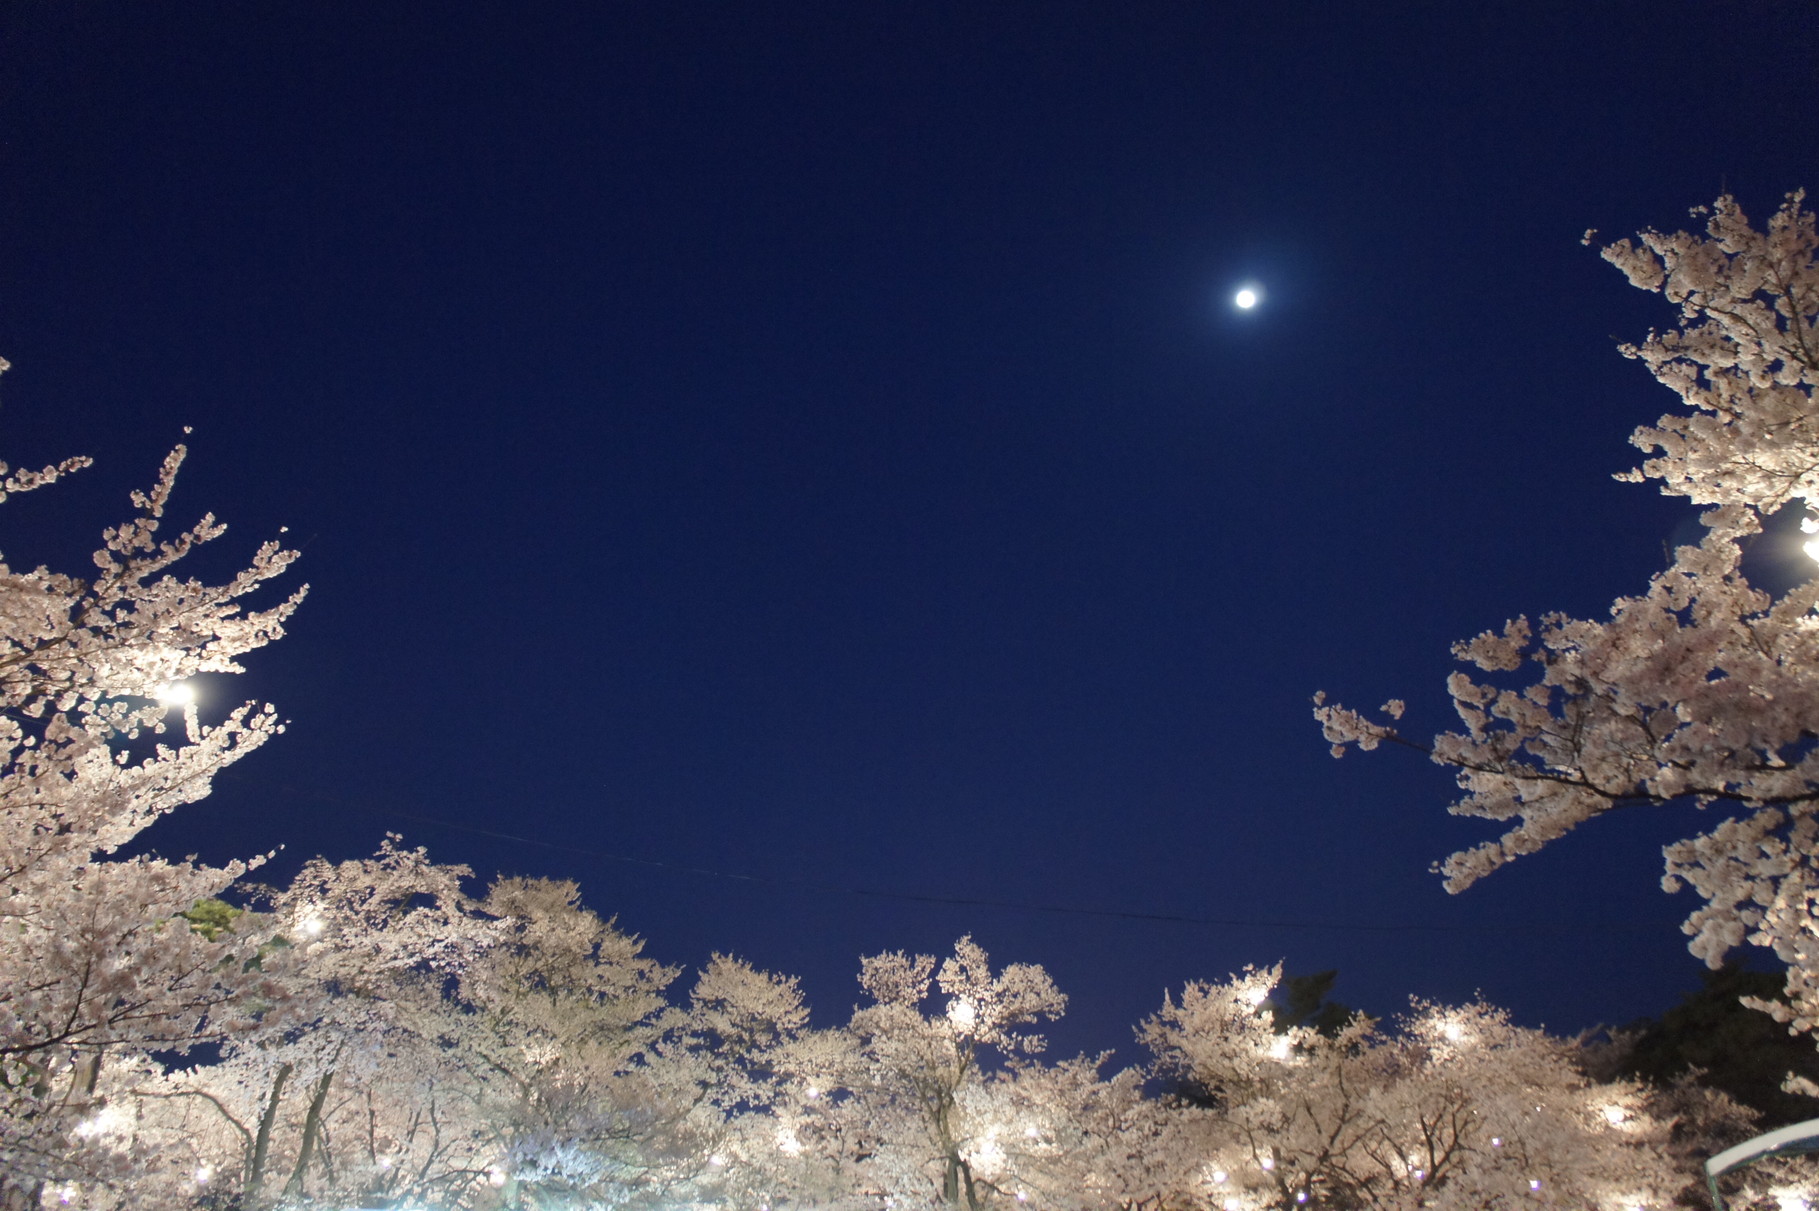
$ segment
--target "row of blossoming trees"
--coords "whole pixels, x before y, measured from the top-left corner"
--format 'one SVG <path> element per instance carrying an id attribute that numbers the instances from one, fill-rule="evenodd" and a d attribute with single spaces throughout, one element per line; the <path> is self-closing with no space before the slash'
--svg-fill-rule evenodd
<path id="1" fill-rule="evenodd" d="M 814 1028 L 795 981 L 719 955 L 686 984 L 562 882 L 505 878 L 480 893 L 466 872 L 390 841 L 371 859 L 311 862 L 283 888 L 253 887 L 249 867 L 120 855 L 157 818 L 208 793 L 211 776 L 282 730 L 270 708 L 250 703 L 209 724 L 170 690 L 278 637 L 302 594 L 256 610 L 245 602 L 295 557 L 271 543 L 225 585 L 182 579 L 172 567 L 222 528 L 210 517 L 172 538 L 160 537 L 181 449 L 81 577 L 0 569 L 0 1207 L 453 1208 L 965 1206 L 1257 1211 L 1267 1208 L 1661 1208 L 1690 1197 L 1701 1156 L 1749 1134 L 1750 1114 L 1694 1083 L 1667 1088 L 1603 1079 L 1586 1047 L 1515 1026 L 1494 1007 L 1416 1004 L 1396 1023 L 1356 1019 L 1331 1034 L 1280 1023 L 1269 1007 L 1279 968 L 1185 986 L 1137 1029 L 1148 1062 L 1113 1072 L 1104 1057 L 1046 1060 L 1039 1030 L 1066 1002 L 1040 967 L 992 964 L 969 938 L 946 959 L 885 953 L 861 961 L 864 1003 L 843 1026 Z M 1665 452 L 1643 470 L 1711 505 L 1709 537 L 1606 623 L 1520 622 L 1460 649 L 1486 671 L 1537 664 L 1539 681 L 1518 692 L 1453 680 L 1467 734 L 1440 738 L 1431 752 L 1461 769 L 1465 812 L 1522 822 L 1499 842 L 1451 861 L 1456 886 L 1617 804 L 1690 798 L 1739 808 L 1731 820 L 1669 852 L 1670 873 L 1708 898 L 1690 927 L 1708 958 L 1743 940 L 1773 947 L 1789 967 L 1790 1025 L 1808 1029 L 1819 1006 L 1811 924 L 1815 588 L 1766 597 L 1741 578 L 1740 545 L 1779 502 L 1819 497 L 1813 221 L 1793 198 L 1761 235 L 1723 200 L 1706 237 L 1651 235 L 1607 252 L 1641 285 L 1670 292 L 1686 321 L 1634 351 L 1697 409 L 1644 435 Z M 1335 744 L 1401 740 L 1389 725 L 1331 706 L 1321 713 Z M 1802 1198 L 1791 1171 L 1762 1171 L 1740 1198 Z M 0 468 L 0 494 L 40 488 L 81 463 L 30 473 Z"/>

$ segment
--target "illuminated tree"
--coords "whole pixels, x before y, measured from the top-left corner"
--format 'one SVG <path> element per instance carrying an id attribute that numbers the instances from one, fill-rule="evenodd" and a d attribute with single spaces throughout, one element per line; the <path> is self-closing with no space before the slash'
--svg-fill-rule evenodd
<path id="1" fill-rule="evenodd" d="M 285 889 L 268 891 L 266 911 L 252 915 L 272 939 L 259 958 L 275 992 L 250 1025 L 225 1042 L 218 1061 L 174 1071 L 136 1074 L 119 1085 L 116 1101 L 137 1103 L 135 1132 L 183 1155 L 173 1199 L 202 1172 L 209 1192 L 248 1211 L 316 1196 L 358 1201 L 427 1198 L 456 1200 L 487 1181 L 489 1163 L 501 1157 L 500 1133 L 483 1115 L 452 1063 L 444 1039 L 460 1015 L 445 993 L 450 981 L 496 942 L 502 926 L 461 890 L 467 868 L 433 864 L 424 850 L 404 850 L 390 837 L 373 858 L 334 863 L 313 859 Z M 147 1193 L 145 1180 L 135 1181 L 128 1205 L 142 1205 Z"/>
<path id="2" fill-rule="evenodd" d="M 1079 1057 L 1050 1064 L 1023 1062 L 995 1076 L 985 1087 L 993 1121 L 1002 1124 L 995 1141 L 998 1174 L 1014 1183 L 1014 1195 L 1029 1205 L 1049 1211 L 1156 1211 L 1207 1206 L 1205 1162 L 1217 1143 L 1216 1115 L 1200 1107 L 1173 1104 L 1146 1094 L 1146 1073 L 1128 1068 L 1107 1077 L 1100 1072 L 1107 1057 Z"/>
<path id="3" fill-rule="evenodd" d="M 650 1059 L 670 1008 L 663 994 L 678 973 L 642 955 L 643 942 L 582 906 L 573 882 L 502 878 L 482 904 L 502 925 L 501 940 L 460 974 L 457 991 L 464 1009 L 447 1039 L 451 1053 L 501 1136 L 507 1197 L 541 1205 L 540 1196 L 598 1196 L 619 1204 L 656 1191 L 669 1177 L 659 1159 L 681 1157 L 685 1165 L 699 1150 L 684 1144 L 687 1098 L 678 1099 L 654 1077 Z"/>
<path id="4" fill-rule="evenodd" d="M 1278 1034 L 1264 1004 L 1281 971 L 1251 969 L 1223 984 L 1192 983 L 1143 1024 L 1138 1034 L 1155 1055 L 1155 1075 L 1171 1080 L 1203 1111 L 1210 1138 L 1198 1176 L 1200 1200 L 1225 1211 L 1259 1208 L 1516 1208 L 1537 1204 L 1644 1208 L 1670 1205 L 1691 1175 L 1667 1150 L 1670 1124 L 1650 1114 L 1649 1090 L 1636 1083 L 1595 1084 L 1580 1072 L 1570 1043 L 1511 1025 L 1504 1013 L 1481 1004 L 1450 1008 L 1418 1002 L 1392 1032 L 1360 1015 L 1331 1037 L 1300 1026 Z"/>
<path id="5" fill-rule="evenodd" d="M 196 547 L 224 532 L 211 515 L 168 540 L 159 535 L 184 451 L 180 445 L 166 460 L 151 492 L 133 494 L 134 518 L 106 532 L 89 577 L 0 566 L 0 1157 L 0 1206 L 25 1205 L 44 1183 L 131 1160 L 89 1145 L 119 1113 L 95 1097 L 103 1065 L 157 1048 L 179 1050 L 230 1031 L 264 978 L 248 966 L 259 940 L 248 931 L 193 930 L 181 914 L 230 885 L 247 867 L 113 855 L 159 817 L 208 793 L 213 775 L 282 730 L 272 709 L 249 702 L 208 725 L 190 702 L 172 727 L 173 690 L 195 674 L 240 671 L 234 658 L 277 638 L 303 591 L 268 609 L 247 611 L 241 600 L 287 568 L 296 554 L 266 542 L 245 570 L 219 586 L 180 578 L 170 570 Z M 0 468 L 0 496 L 39 487 L 86 463 L 78 458 L 34 474 Z"/>
<path id="6" fill-rule="evenodd" d="M 1710 209 L 1704 234 L 1647 232 L 1603 250 L 1637 287 L 1662 294 L 1678 309 L 1678 325 L 1625 348 L 1688 408 L 1635 431 L 1634 443 L 1655 455 L 1623 479 L 1659 481 L 1663 490 L 1706 506 L 1704 540 L 1681 548 L 1644 595 L 1617 599 L 1608 620 L 1518 618 L 1453 649 L 1475 672 L 1455 672 L 1448 687 L 1464 728 L 1417 746 L 1456 771 L 1463 794 L 1451 811 L 1508 824 L 1502 836 L 1448 857 L 1440 868 L 1453 892 L 1613 809 L 1680 802 L 1713 810 L 1717 823 L 1665 850 L 1667 890 L 1689 885 L 1706 901 L 1685 923 L 1693 952 L 1715 967 L 1742 942 L 1769 948 L 1786 964 L 1789 1002 L 1760 1005 L 1799 1031 L 1819 1024 L 1819 867 L 1819 579 L 1773 595 L 1748 583 L 1741 560 L 1769 514 L 1789 504 L 1805 507 L 1808 532 L 1819 528 L 1819 409 L 1819 246 L 1813 215 L 1796 192 L 1759 232 L 1729 196 Z M 1411 742 L 1394 727 L 1403 705 L 1392 700 L 1380 720 L 1319 700 L 1316 713 L 1334 750 Z"/>
<path id="7" fill-rule="evenodd" d="M 986 1059 L 1018 1060 L 1038 1054 L 1046 1041 L 1028 1027 L 1061 1014 L 1067 1002 L 1040 966 L 1013 963 L 994 976 L 986 952 L 965 936 L 946 960 L 894 952 L 863 958 L 860 983 L 872 1002 L 856 1010 L 849 1026 L 854 1048 L 853 1068 L 845 1080 L 848 1112 L 861 1121 L 871 1142 L 870 1182 L 886 1195 L 915 1203 L 934 1199 L 974 1211 L 990 1203 L 1015 1198 L 1017 1175 L 1003 1146 L 1014 1129 L 997 1110 L 997 1091 L 981 1066 Z"/>

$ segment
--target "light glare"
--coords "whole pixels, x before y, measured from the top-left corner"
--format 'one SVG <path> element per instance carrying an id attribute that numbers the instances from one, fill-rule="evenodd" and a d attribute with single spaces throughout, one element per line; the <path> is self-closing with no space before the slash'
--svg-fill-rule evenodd
<path id="1" fill-rule="evenodd" d="M 1234 304 L 1241 309 L 1248 310 L 1255 307 L 1259 301 L 1259 296 L 1256 290 L 1247 287 L 1239 290 L 1234 297 Z"/>

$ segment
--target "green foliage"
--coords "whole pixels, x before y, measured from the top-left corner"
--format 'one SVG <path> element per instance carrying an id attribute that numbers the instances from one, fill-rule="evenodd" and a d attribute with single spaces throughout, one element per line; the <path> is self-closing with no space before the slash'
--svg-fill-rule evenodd
<path id="1" fill-rule="evenodd" d="M 1282 1034 L 1294 1027 L 1307 1027 L 1328 1038 L 1335 1037 L 1359 1011 L 1327 998 L 1338 972 L 1334 969 L 1301 976 L 1285 975 L 1266 1004 L 1270 1012 L 1275 1033 Z"/>
<path id="2" fill-rule="evenodd" d="M 218 899 L 211 898 L 199 901 L 189 910 L 178 915 L 190 922 L 192 930 L 211 942 L 217 940 L 221 933 L 233 930 L 233 921 L 245 911 Z"/>
<path id="3" fill-rule="evenodd" d="M 1703 986 L 1657 1019 L 1644 1018 L 1626 1028 L 1639 1034 L 1622 1072 L 1666 1085 L 1692 1068 L 1702 1070 L 1701 1082 L 1764 1114 L 1764 1129 L 1814 1117 L 1814 1099 L 1784 1092 L 1780 1086 L 1790 1072 L 1819 1082 L 1819 1057 L 1808 1038 L 1795 1036 L 1765 1013 L 1742 1005 L 1740 997 L 1785 1001 L 1781 975 L 1728 965 L 1703 974 Z"/>

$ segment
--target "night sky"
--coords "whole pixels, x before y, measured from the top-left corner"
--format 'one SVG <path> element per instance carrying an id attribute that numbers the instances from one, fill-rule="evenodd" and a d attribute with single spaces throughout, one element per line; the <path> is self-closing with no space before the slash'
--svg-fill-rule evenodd
<path id="1" fill-rule="evenodd" d="M 1815 10 L 1807 3 L 1313 5 L 988 3 L 14 3 L 0 9 L 0 356 L 0 456 L 21 465 L 87 452 L 97 467 L 0 510 L 8 561 L 81 572 L 97 535 L 191 424 L 177 519 L 215 511 L 233 527 L 201 563 L 220 576 L 286 525 L 312 592 L 285 640 L 201 689 L 215 711 L 251 695 L 277 702 L 290 731 L 145 838 L 169 854 L 360 857 L 390 830 L 479 871 L 570 877 L 663 960 L 697 966 L 717 949 L 799 976 L 825 1025 L 853 1006 L 858 956 L 892 948 L 941 953 L 969 931 L 999 960 L 1043 963 L 1074 1001 L 1056 1048 L 1137 1054 L 1128 1030 L 1172 986 L 1283 958 L 1296 973 L 1338 967 L 1338 998 L 1376 1013 L 1481 992 L 1528 1024 L 1570 1030 L 1661 1011 L 1698 980 L 1676 926 L 1695 901 L 1661 894 L 1659 846 L 1700 823 L 1690 810 L 1620 814 L 1452 898 L 1427 867 L 1489 829 L 1449 817 L 1450 775 L 1410 753 L 1329 759 L 1308 705 L 1319 688 L 1361 708 L 1404 696 L 1416 735 L 1448 727 L 1448 645 L 1525 612 L 1599 613 L 1662 566 L 1664 545 L 1693 534 L 1690 509 L 1610 475 L 1635 464 L 1626 436 L 1674 400 L 1614 346 L 1672 318 L 1579 241 L 1686 223 L 1686 210 L 1731 189 L 1758 220 L 1819 167 Z M 1245 281 L 1267 292 L 1250 313 L 1229 304 Z"/>

